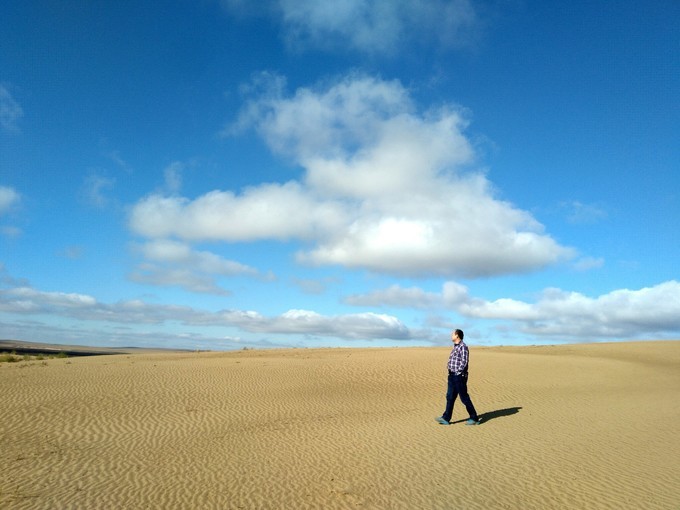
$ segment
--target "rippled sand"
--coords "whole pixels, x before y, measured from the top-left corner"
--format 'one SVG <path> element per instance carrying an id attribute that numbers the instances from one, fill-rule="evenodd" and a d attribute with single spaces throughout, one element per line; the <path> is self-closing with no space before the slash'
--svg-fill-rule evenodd
<path id="1" fill-rule="evenodd" d="M 547 347 L 471 348 L 470 392 L 484 423 L 477 427 L 464 426 L 465 409 L 457 402 L 452 426 L 437 425 L 433 418 L 443 412 L 448 348 L 348 349 L 129 354 L 0 364 L 3 409 L 0 415 L 0 509 L 108 508 L 147 509 L 183 508 L 272 509 L 370 508 L 375 509 L 563 509 L 680 509 L 680 437 L 680 342 L 647 342 Z"/>

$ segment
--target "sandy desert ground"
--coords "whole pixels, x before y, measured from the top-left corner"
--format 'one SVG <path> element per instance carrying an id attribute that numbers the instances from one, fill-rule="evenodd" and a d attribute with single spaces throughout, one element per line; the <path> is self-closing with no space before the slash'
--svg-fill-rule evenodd
<path id="1" fill-rule="evenodd" d="M 443 412 L 448 348 L 279 350 L 200 353 L 134 353 L 0 364 L 3 409 L 0 415 L 0 509 L 200 509 L 204 508 L 245 509 L 680 509 L 680 341 L 524 347 L 471 347 L 470 393 L 484 422 L 479 426 L 464 426 L 465 408 L 457 402 L 453 426 L 438 425 L 433 419 Z"/>

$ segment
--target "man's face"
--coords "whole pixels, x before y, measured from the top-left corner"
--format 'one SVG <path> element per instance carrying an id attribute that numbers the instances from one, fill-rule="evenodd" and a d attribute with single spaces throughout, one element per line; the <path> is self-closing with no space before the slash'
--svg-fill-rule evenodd
<path id="1" fill-rule="evenodd" d="M 452 332 L 451 339 L 455 344 L 459 343 L 460 340 L 456 332 Z"/>

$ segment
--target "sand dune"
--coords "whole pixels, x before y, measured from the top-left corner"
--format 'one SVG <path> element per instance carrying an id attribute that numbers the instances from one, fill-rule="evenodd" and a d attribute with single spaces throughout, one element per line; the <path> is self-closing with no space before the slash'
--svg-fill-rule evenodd
<path id="1" fill-rule="evenodd" d="M 167 508 L 285 509 L 348 508 L 393 509 L 619 509 L 623 508 L 680 509 L 680 437 L 680 342 L 647 342 L 566 346 L 484 348 L 471 346 L 470 392 L 484 423 L 479 427 L 464 427 L 465 408 L 457 403 L 452 427 L 435 424 L 434 418 L 444 410 L 445 366 L 449 348 L 283 350 L 218 353 L 141 353 L 0 364 L 3 407 L 0 417 L 0 508 L 18 509 Z"/>

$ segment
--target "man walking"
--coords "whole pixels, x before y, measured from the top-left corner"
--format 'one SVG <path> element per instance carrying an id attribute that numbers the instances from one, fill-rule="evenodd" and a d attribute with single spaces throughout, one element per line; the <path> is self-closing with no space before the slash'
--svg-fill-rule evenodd
<path id="1" fill-rule="evenodd" d="M 452 334 L 451 338 L 454 344 L 447 364 L 448 372 L 448 385 L 446 397 L 446 407 L 443 415 L 434 419 L 440 424 L 445 425 L 449 425 L 452 417 L 454 404 L 458 396 L 460 396 L 461 401 L 465 406 L 469 415 L 466 425 L 478 425 L 480 420 L 475 409 L 467 390 L 468 367 L 469 355 L 468 346 L 463 342 L 464 332 L 457 328 Z"/>

